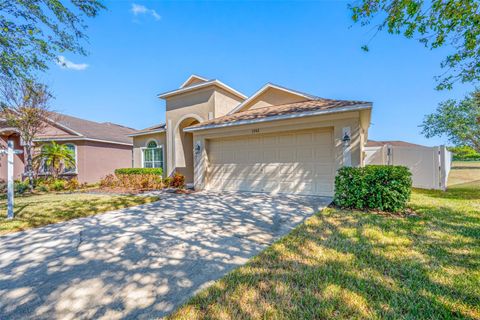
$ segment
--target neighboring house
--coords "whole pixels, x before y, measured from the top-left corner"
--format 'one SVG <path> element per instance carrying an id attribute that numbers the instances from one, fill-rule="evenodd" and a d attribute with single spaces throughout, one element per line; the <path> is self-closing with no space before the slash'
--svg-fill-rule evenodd
<path id="1" fill-rule="evenodd" d="M 249 97 L 217 80 L 210 80 L 193 75 L 176 90 L 160 94 L 159 98 L 166 99 L 166 124 L 161 124 L 130 134 L 134 141 L 134 167 L 163 167 L 167 176 L 177 171 L 185 175 L 187 184 L 194 185 L 195 189 L 266 192 L 332 196 L 334 191 L 334 178 L 337 169 L 345 165 L 363 166 L 363 148 L 367 140 L 372 104 L 368 102 L 326 99 L 268 83 Z"/>
<path id="2" fill-rule="evenodd" d="M 430 147 L 420 145 L 402 141 L 377 141 L 369 140 L 366 145 L 365 150 L 365 165 L 402 165 L 408 167 L 412 174 L 413 187 L 428 189 L 436 189 L 445 190 L 447 187 L 448 176 L 451 165 L 451 154 L 444 146 Z"/>
<path id="3" fill-rule="evenodd" d="M 108 122 L 100 123 L 56 113 L 52 113 L 51 119 L 46 119 L 47 127 L 35 140 L 35 145 L 40 148 L 42 144 L 53 141 L 69 146 L 75 155 L 76 166 L 62 173 L 66 177 L 77 177 L 80 182 L 92 183 L 97 182 L 103 177 L 113 172 L 116 168 L 132 166 L 132 138 L 128 136 L 136 130 Z M 13 139 L 15 149 L 23 149 L 17 129 L 8 127 L 5 122 L 0 122 L 0 148 L 5 148 L 9 139 Z M 15 179 L 20 179 L 24 171 L 24 154 L 19 154 L 14 157 L 14 173 Z M 0 156 L 0 179 L 6 179 L 6 156 Z"/>

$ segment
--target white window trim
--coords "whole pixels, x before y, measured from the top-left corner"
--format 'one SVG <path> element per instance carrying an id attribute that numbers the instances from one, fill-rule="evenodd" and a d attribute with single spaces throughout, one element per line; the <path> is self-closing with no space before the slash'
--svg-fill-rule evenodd
<path id="1" fill-rule="evenodd" d="M 146 142 L 145 146 L 140 148 L 141 154 L 141 168 L 145 168 L 144 163 L 144 151 L 149 148 L 147 147 L 149 143 L 153 141 L 154 142 L 157 144 L 157 148 L 161 148 L 162 152 L 162 165 L 161 167 L 163 172 L 165 172 L 165 155 L 164 144 L 160 144 L 156 139 L 150 139 Z"/>

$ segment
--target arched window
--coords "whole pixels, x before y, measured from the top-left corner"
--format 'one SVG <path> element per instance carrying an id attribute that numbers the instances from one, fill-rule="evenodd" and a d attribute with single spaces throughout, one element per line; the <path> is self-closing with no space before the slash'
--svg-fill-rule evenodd
<path id="1" fill-rule="evenodd" d="M 70 150 L 75 161 L 73 167 L 71 164 L 70 166 L 66 165 L 64 169 L 64 173 L 76 173 L 77 167 L 76 169 L 77 155 L 77 150 L 76 145 L 69 143 L 64 145 Z"/>
<path id="2" fill-rule="evenodd" d="M 163 155 L 163 151 L 162 146 L 159 146 L 155 140 L 151 140 L 147 143 L 146 148 L 143 149 L 143 167 L 146 168 L 163 168 L 163 162 L 164 164 Z"/>

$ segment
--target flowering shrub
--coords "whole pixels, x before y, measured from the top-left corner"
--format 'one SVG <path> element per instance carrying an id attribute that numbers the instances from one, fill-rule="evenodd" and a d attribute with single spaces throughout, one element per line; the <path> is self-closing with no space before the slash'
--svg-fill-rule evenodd
<path id="1" fill-rule="evenodd" d="M 176 171 L 170 179 L 170 187 L 174 188 L 183 189 L 185 186 L 185 176 L 177 172 Z"/>
<path id="2" fill-rule="evenodd" d="M 100 181 L 100 187 L 105 188 L 119 188 L 131 190 L 157 190 L 163 188 L 162 177 L 155 174 L 118 174 L 116 175 L 110 174 Z"/>

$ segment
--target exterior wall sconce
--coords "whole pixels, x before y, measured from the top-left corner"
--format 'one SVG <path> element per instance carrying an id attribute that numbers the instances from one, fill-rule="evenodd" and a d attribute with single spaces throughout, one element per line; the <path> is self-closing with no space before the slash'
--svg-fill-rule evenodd
<path id="1" fill-rule="evenodd" d="M 351 139 L 348 133 L 349 132 L 345 132 L 342 140 L 344 147 L 348 147 L 350 143 Z"/>
<path id="2" fill-rule="evenodd" d="M 195 145 L 194 150 L 195 155 L 199 155 L 201 151 L 201 145 L 200 141 L 197 141 Z"/>

